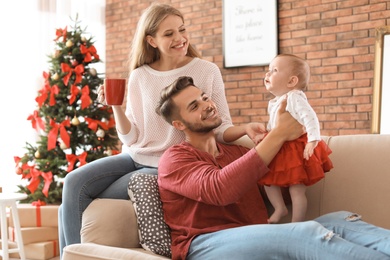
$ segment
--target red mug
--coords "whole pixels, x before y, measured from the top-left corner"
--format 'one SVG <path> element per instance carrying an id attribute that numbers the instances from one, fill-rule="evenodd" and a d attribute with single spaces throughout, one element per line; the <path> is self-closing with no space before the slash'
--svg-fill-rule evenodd
<path id="1" fill-rule="evenodd" d="M 105 79 L 104 82 L 104 90 L 105 100 L 107 105 L 122 105 L 124 99 L 126 84 L 126 80 L 124 79 Z"/>

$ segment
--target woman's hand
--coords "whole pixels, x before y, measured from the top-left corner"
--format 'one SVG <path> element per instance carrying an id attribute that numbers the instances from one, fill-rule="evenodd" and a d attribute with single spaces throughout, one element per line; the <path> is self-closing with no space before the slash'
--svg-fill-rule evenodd
<path id="1" fill-rule="evenodd" d="M 98 94 L 97 101 L 102 104 L 105 105 L 106 105 L 105 97 L 104 92 L 104 85 L 102 85 L 98 87 L 97 94 Z"/>
<path id="2" fill-rule="evenodd" d="M 124 112 L 124 110 L 121 105 L 114 105 L 110 107 L 112 107 L 114 118 L 115 118 L 116 126 L 117 131 L 122 134 L 127 134 L 131 129 L 131 124 Z M 108 105 L 107 104 L 105 100 L 104 89 L 104 85 L 102 85 L 98 87 L 97 94 L 98 94 L 97 99 L 98 102 L 104 105 Z"/>

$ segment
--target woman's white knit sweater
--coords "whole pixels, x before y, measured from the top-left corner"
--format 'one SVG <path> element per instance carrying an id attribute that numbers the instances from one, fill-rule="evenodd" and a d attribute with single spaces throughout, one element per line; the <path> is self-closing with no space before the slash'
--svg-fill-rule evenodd
<path id="1" fill-rule="evenodd" d="M 131 73 L 128 84 L 126 106 L 126 114 L 132 124 L 130 133 L 123 135 L 118 133 L 119 139 L 123 142 L 122 152 L 127 152 L 137 163 L 148 166 L 157 167 L 159 159 L 162 154 L 167 148 L 184 140 L 184 134 L 173 127 L 169 124 L 160 116 L 155 111 L 160 95 L 160 91 L 181 76 L 188 76 L 192 77 L 196 86 L 200 88 L 215 102 L 223 122 L 221 126 L 216 130 L 217 140 L 222 141 L 222 134 L 228 127 L 232 126 L 229 110 L 226 99 L 224 85 L 219 68 L 213 63 L 195 57 L 191 62 L 180 68 L 168 71 L 157 71 L 146 65 L 141 66 Z"/>

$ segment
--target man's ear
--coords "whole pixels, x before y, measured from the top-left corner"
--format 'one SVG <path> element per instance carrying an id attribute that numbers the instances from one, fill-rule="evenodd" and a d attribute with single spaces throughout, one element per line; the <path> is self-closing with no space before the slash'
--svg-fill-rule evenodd
<path id="1" fill-rule="evenodd" d="M 175 121 L 172 121 L 172 125 L 178 130 L 182 131 L 187 128 L 185 126 L 181 121 L 177 120 L 173 120 Z"/>
<path id="2" fill-rule="evenodd" d="M 289 82 L 288 81 L 288 86 L 289 88 L 293 88 L 297 85 L 299 80 L 297 76 L 291 76 Z"/>
<path id="3" fill-rule="evenodd" d="M 148 35 L 147 37 L 146 35 L 146 40 L 151 47 L 156 48 L 157 48 L 157 45 L 156 45 L 152 36 Z"/>

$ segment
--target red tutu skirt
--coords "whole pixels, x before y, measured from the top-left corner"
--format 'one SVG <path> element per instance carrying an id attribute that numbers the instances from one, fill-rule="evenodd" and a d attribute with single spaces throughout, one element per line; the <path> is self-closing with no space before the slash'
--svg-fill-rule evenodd
<path id="1" fill-rule="evenodd" d="M 334 167 L 329 157 L 332 151 L 323 140 L 319 141 L 312 156 L 307 161 L 303 156 L 304 149 L 307 142 L 307 133 L 296 139 L 296 140 L 285 142 L 278 153 L 268 166 L 270 170 L 263 178 L 259 180 L 259 184 L 268 186 L 273 185 L 284 187 L 286 187 L 297 184 L 303 184 L 307 186 L 313 185 L 324 177 L 324 173 L 329 171 Z"/>

